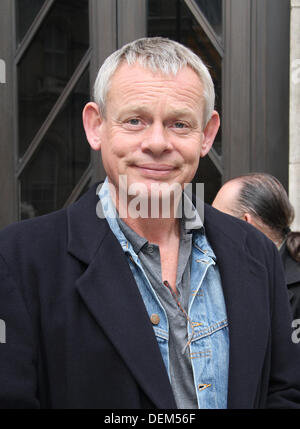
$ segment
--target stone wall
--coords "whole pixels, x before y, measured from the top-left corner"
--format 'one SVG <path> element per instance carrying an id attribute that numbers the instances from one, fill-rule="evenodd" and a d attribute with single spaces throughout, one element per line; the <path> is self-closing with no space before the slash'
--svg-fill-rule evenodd
<path id="1" fill-rule="evenodd" d="M 290 93 L 290 142 L 289 165 L 289 198 L 295 209 L 296 216 L 292 228 L 294 230 L 300 231 L 300 0 L 291 0 L 291 52 L 290 62 L 291 66 Z"/>

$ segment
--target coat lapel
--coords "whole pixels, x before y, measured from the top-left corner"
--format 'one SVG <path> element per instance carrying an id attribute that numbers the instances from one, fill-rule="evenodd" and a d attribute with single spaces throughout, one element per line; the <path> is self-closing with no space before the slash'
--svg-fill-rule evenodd
<path id="1" fill-rule="evenodd" d="M 267 318 L 268 299 L 265 286 L 268 280 L 264 266 L 258 261 L 248 255 L 246 245 L 247 232 L 231 217 L 222 214 L 207 206 L 205 214 L 205 226 L 208 238 L 216 255 L 221 277 L 228 319 L 230 344 L 229 359 L 228 402 L 228 408 L 249 408 L 249 404 L 254 404 L 257 391 L 267 343 L 269 322 Z"/>
<path id="2" fill-rule="evenodd" d="M 97 217 L 96 212 L 96 205 L 98 201 L 95 186 L 84 197 L 68 209 L 69 233 L 69 252 L 87 265 L 87 269 L 77 281 L 76 287 L 88 309 L 117 350 L 141 387 L 152 401 L 157 408 L 176 408 L 174 397 L 155 336 L 144 304 L 133 277 L 125 256 L 117 240 L 111 231 L 106 221 Z"/>

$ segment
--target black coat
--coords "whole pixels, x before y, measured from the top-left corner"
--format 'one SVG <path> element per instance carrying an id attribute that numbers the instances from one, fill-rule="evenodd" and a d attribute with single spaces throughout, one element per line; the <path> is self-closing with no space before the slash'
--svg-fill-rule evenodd
<path id="1" fill-rule="evenodd" d="M 291 256 L 287 249 L 285 244 L 280 248 L 280 253 L 283 263 L 286 280 L 286 282 L 288 289 L 293 316 L 294 319 L 300 319 L 300 263 L 294 260 Z"/>
<path id="2" fill-rule="evenodd" d="M 69 208 L 41 217 L 13 225 L 0 232 L 0 318 L 6 323 L 6 344 L 0 344 L 0 407 L 49 408 L 175 408 L 175 402 L 154 332 L 143 302 L 122 249 L 105 221 L 96 216 L 96 187 L 92 187 L 88 193 Z M 208 239 L 217 257 L 228 315 L 230 340 L 229 363 L 228 408 L 279 407 L 300 407 L 300 361 L 299 346 L 291 342 L 291 317 L 280 257 L 274 245 L 260 233 L 245 222 L 235 219 L 207 206 L 205 210 L 205 226 Z"/>

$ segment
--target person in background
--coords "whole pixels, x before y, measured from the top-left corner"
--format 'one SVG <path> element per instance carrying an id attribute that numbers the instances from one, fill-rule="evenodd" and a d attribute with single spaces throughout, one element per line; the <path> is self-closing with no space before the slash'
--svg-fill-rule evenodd
<path id="1" fill-rule="evenodd" d="M 271 175 L 266 173 L 251 173 L 230 180 L 223 185 L 216 196 L 213 202 L 213 206 L 221 211 L 236 217 L 242 219 L 251 224 L 265 234 L 268 238 L 274 242 L 280 253 L 283 262 L 293 315 L 295 319 L 300 317 L 300 232 L 293 232 L 290 228 L 295 216 L 294 209 L 283 186 L 278 179 Z"/>

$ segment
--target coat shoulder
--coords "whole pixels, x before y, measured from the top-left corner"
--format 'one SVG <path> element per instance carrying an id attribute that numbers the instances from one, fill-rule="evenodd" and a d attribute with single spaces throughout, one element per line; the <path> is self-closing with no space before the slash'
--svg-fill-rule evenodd
<path id="1" fill-rule="evenodd" d="M 66 243 L 67 239 L 67 213 L 66 209 L 61 209 L 61 210 L 45 215 L 11 224 L 0 231 L 0 255 L 9 262 L 17 263 L 20 256 L 28 258 L 34 254 L 37 255 L 43 255 L 47 248 L 50 253 L 56 250 L 62 243 Z"/>
<path id="2" fill-rule="evenodd" d="M 275 245 L 267 236 L 250 224 L 242 220 L 222 212 L 209 205 L 205 205 L 205 226 L 207 225 L 209 229 L 213 232 L 217 230 L 222 232 L 222 234 L 226 235 L 228 239 L 235 242 L 237 246 L 244 246 L 247 251 L 256 255 L 263 253 L 269 254 L 274 251 Z"/>

